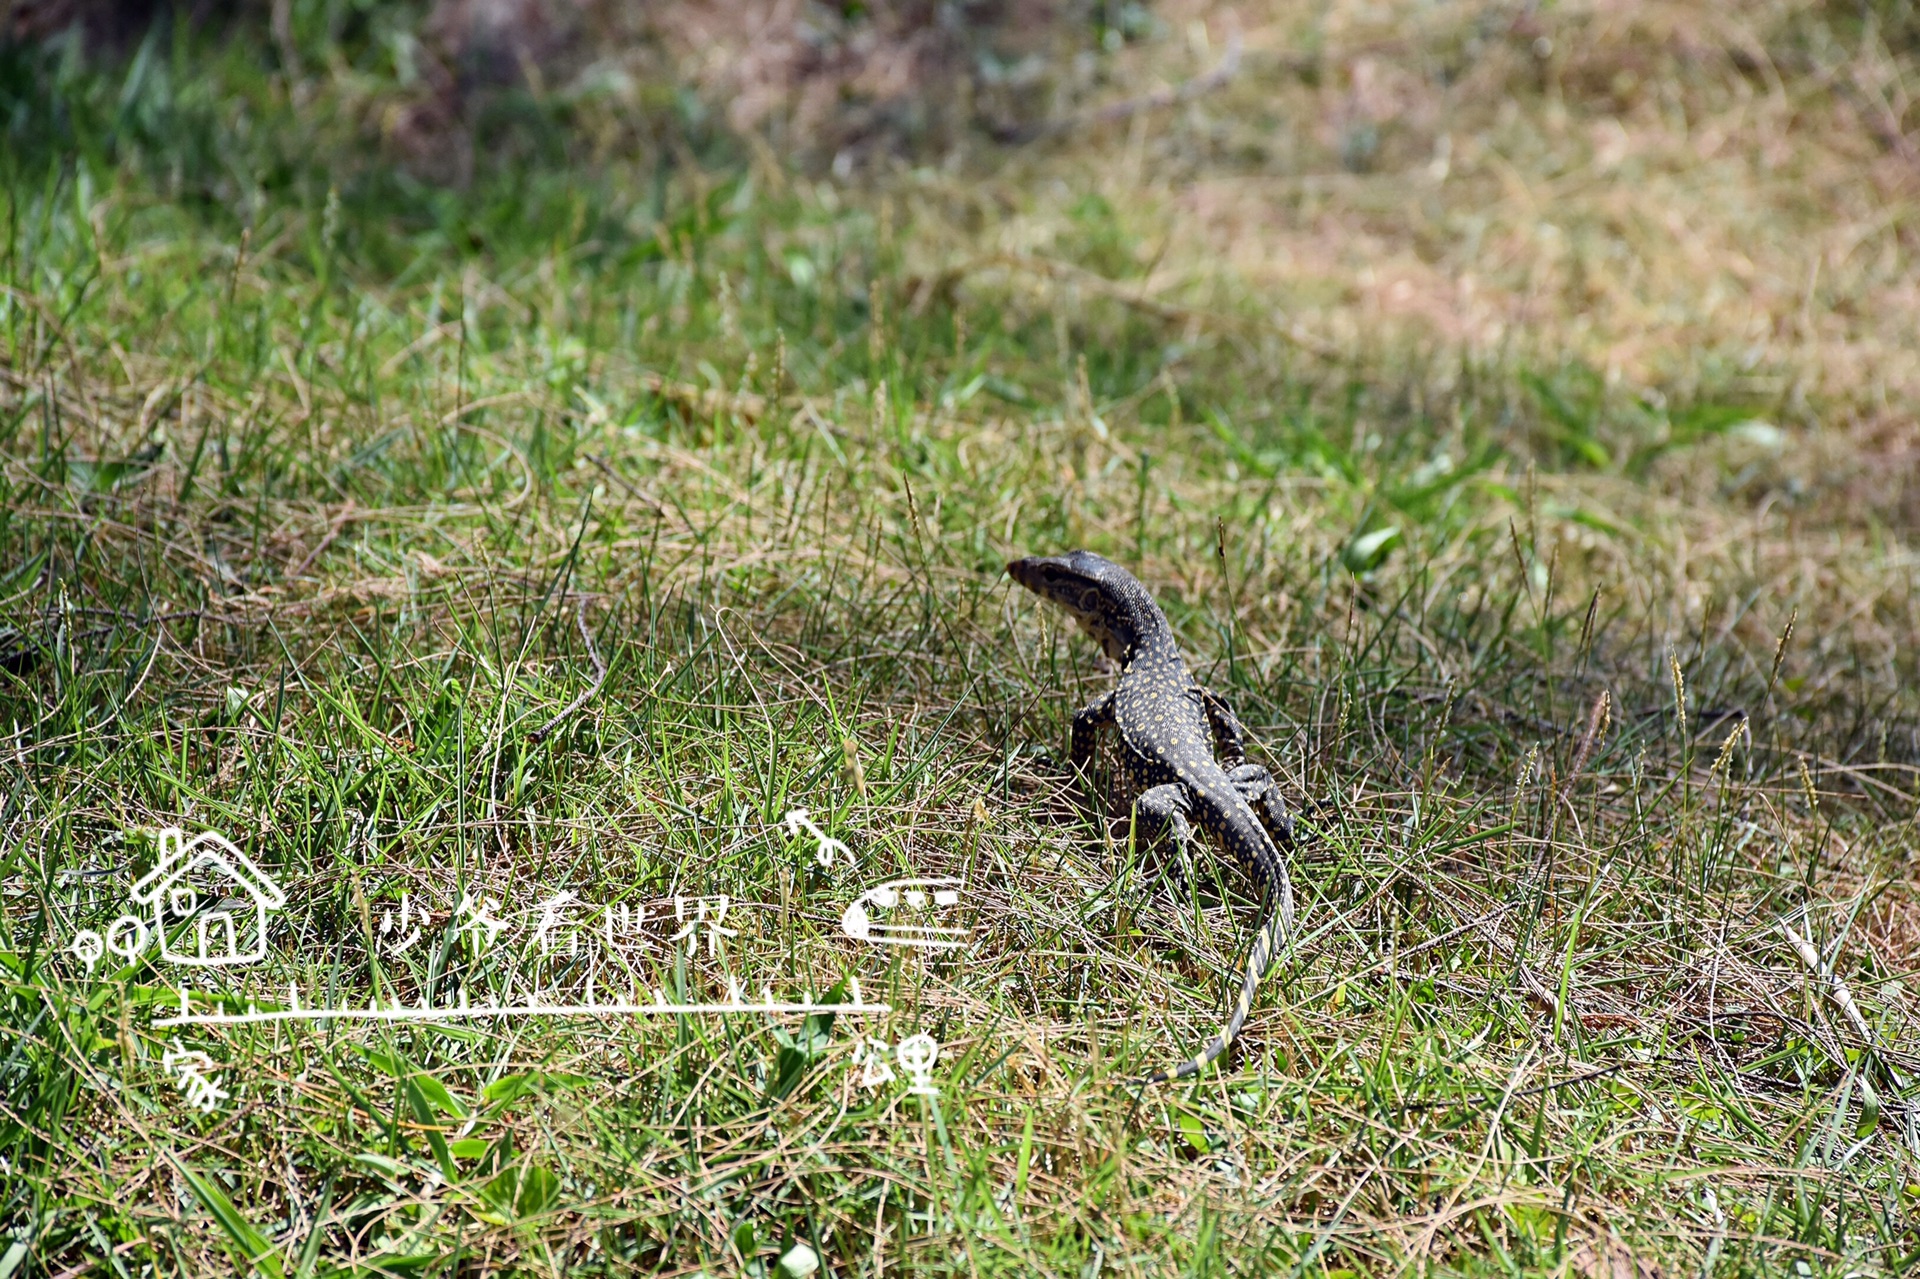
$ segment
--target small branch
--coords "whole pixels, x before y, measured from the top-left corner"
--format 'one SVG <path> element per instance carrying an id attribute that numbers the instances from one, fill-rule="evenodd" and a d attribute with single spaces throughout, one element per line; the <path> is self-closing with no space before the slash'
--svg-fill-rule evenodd
<path id="1" fill-rule="evenodd" d="M 1493 947 L 1514 961 L 1516 976 L 1529 994 L 1539 1001 L 1558 1023 L 1563 1017 L 1561 1003 L 1558 997 L 1541 983 L 1528 967 L 1523 956 L 1488 925 L 1498 912 L 1489 912 L 1472 922 Z M 1579 1016 L 1575 1008 L 1574 1015 Z"/>
<path id="2" fill-rule="evenodd" d="M 537 744 L 547 739 L 560 724 L 583 707 L 597 694 L 607 678 L 608 667 L 595 647 L 585 621 L 586 600 L 581 599 L 577 611 L 577 624 L 597 672 L 595 679 L 591 685 L 545 724 L 528 735 L 530 741 Z"/>
<path id="3" fill-rule="evenodd" d="M 1622 1060 L 1613 1064 L 1558 1081 L 1534 1086 L 1507 1094 L 1507 1100 L 1530 1097 L 1608 1077 L 1639 1063 L 1629 1060 Z M 1403 1113 L 1461 1106 L 1468 1104 L 1465 1098 L 1449 1099 L 1402 1103 L 1397 1109 Z"/>
<path id="4" fill-rule="evenodd" d="M 1824 980 L 1829 996 L 1861 1038 L 1865 1046 L 1886 1072 L 1895 1089 L 1906 1090 L 1914 1081 L 1902 1072 L 1895 1069 L 1880 1050 L 1878 1038 L 1856 1003 L 1843 980 L 1827 964 L 1823 964 L 1817 949 L 1810 940 L 1799 935 L 1783 919 L 1781 928 L 1794 951 L 1816 980 Z M 1869 1072 L 1863 1070 L 1859 1076 L 1859 1084 L 1869 1098 L 1875 1098 Z"/>
<path id="5" fill-rule="evenodd" d="M 1530 993 L 1551 1013 L 1557 1023 L 1564 1020 L 1560 1002 L 1556 995 L 1544 986 L 1523 961 L 1516 959 L 1516 971 L 1522 982 Z"/>
<path id="6" fill-rule="evenodd" d="M 352 517 L 355 507 L 354 499 L 349 498 L 331 522 L 328 530 L 321 540 L 301 561 L 289 574 L 289 578 L 300 578 L 310 568 L 338 537 L 346 524 Z"/>
<path id="7" fill-rule="evenodd" d="M 1337 985 L 1393 967 L 1396 960 L 1405 960 L 1413 955 L 1451 941 L 1465 933 L 1483 928 L 1513 909 L 1518 903 L 1506 901 L 1446 932 L 1398 952 L 1396 956 L 1380 960 L 1346 974 L 1333 986 L 1328 986 L 1304 1000 L 1304 1004 L 1317 1004 L 1332 994 Z"/>
<path id="8" fill-rule="evenodd" d="M 1564 803 L 1590 759 L 1595 746 L 1606 732 L 1610 722 L 1610 693 L 1604 688 L 1597 697 L 1591 708 L 1586 727 L 1558 796 L 1558 802 Z"/>
<path id="9" fill-rule="evenodd" d="M 1028 143 L 1081 128 L 1120 122 L 1146 111 L 1164 109 L 1191 101 L 1225 86 L 1238 71 L 1243 47 L 1239 34 L 1234 32 L 1219 63 L 1205 74 L 1188 80 L 1178 86 L 1128 99 L 1099 108 L 1024 127 L 1016 126 L 1001 130 L 998 139 L 1009 144 Z"/>
<path id="10" fill-rule="evenodd" d="M 115 617 L 116 622 L 68 632 L 66 641 L 69 645 L 106 636 L 123 627 L 135 630 L 143 630 L 185 619 L 205 620 L 210 614 L 201 609 L 156 614 L 146 618 L 128 615 L 119 610 L 96 608 L 72 608 L 65 611 L 74 615 Z M 40 659 L 38 644 L 25 629 L 6 626 L 0 628 L 0 671 L 23 676 L 36 668 Z M 52 606 L 46 610 L 41 623 L 43 630 L 52 625 Z"/>
<path id="11" fill-rule="evenodd" d="M 584 455 L 591 461 L 610 479 L 620 486 L 632 497 L 643 504 L 658 517 L 664 519 L 669 515 L 666 508 L 659 500 L 644 492 L 616 470 L 604 456 L 592 452 Z"/>

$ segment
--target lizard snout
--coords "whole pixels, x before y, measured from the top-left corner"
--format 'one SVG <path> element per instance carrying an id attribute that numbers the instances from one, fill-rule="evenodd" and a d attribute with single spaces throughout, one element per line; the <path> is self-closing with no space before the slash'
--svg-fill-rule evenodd
<path id="1" fill-rule="evenodd" d="M 1006 572 L 1017 583 L 1030 590 L 1038 591 L 1038 561 L 1034 556 L 1011 561 L 1007 564 Z"/>

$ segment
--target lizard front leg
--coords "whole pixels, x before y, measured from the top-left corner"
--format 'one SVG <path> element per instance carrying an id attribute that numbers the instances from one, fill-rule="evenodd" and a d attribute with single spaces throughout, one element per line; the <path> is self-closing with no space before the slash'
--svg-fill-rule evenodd
<path id="1" fill-rule="evenodd" d="M 1199 692 L 1213 738 L 1220 765 L 1276 842 L 1284 848 L 1293 843 L 1294 822 L 1268 770 L 1245 760 L 1244 729 L 1230 706 L 1218 695 L 1203 687 Z"/>
<path id="2" fill-rule="evenodd" d="M 1075 772 L 1084 778 L 1089 776 L 1097 744 L 1097 734 L 1102 730 L 1113 727 L 1115 720 L 1113 709 L 1114 693 L 1109 690 L 1073 715 L 1070 730 L 1070 763 Z"/>

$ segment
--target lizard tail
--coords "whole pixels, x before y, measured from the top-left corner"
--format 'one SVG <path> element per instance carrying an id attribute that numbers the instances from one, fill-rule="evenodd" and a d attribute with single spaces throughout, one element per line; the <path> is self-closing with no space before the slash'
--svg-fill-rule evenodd
<path id="1" fill-rule="evenodd" d="M 1283 946 L 1291 929 L 1293 908 L 1291 892 L 1283 877 L 1280 903 L 1269 914 L 1250 953 L 1241 988 L 1232 1014 L 1224 1028 L 1200 1053 L 1170 1071 L 1156 1071 L 1143 1082 L 1150 1084 L 1195 1076 L 1228 1050 L 1239 1034 L 1249 1013 L 1259 986 L 1272 961 Z"/>

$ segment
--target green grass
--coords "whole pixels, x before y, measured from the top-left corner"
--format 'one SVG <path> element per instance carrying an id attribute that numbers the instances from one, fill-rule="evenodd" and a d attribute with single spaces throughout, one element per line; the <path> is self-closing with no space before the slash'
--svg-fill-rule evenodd
<path id="1" fill-rule="evenodd" d="M 1661 469 L 1731 473 L 1732 391 L 1666 407 L 1582 370 L 1305 354 L 1245 312 L 1184 317 L 987 271 L 928 289 L 920 218 L 953 196 L 924 173 L 838 192 L 749 161 L 721 137 L 588 169 L 567 142 L 591 108 L 524 101 L 463 191 L 354 153 L 357 80 L 342 72 L 298 113 L 265 54 L 156 37 L 120 66 L 13 49 L 0 350 L 0 702 L 5 876 L 3 1273 L 766 1273 L 803 1241 L 837 1274 L 1535 1273 L 1898 1274 L 1920 1257 L 1913 1051 L 1914 650 L 1874 638 L 1901 617 L 1897 534 L 1851 577 L 1775 582 L 1740 549 L 1689 552 L 1686 489 Z M 1064 769 L 1066 717 L 1103 686 L 1089 647 L 1006 583 L 1007 557 L 1076 545 L 1127 561 L 1158 592 L 1202 680 L 1230 696 L 1312 833 L 1295 858 L 1302 938 L 1269 980 L 1232 1067 L 1179 1088 L 1130 1086 L 1213 1033 L 1254 921 L 1242 884 L 1171 898 L 1125 827 L 1081 815 Z M 315 1023 L 166 1032 L 178 972 L 151 955 L 89 973 L 66 949 L 77 928 L 104 929 L 166 824 L 223 831 L 289 890 L 269 958 L 226 991 L 229 1008 L 278 1006 L 287 986 L 401 1000 L 582 982 L 524 924 L 553 893 L 669 914 L 674 896 L 729 897 L 726 956 L 629 946 L 612 970 L 641 989 L 723 998 L 727 974 L 818 997 L 851 977 L 895 1008 L 885 1019 L 729 1016 L 426 1026 Z M 965 875 L 978 943 L 952 960 L 855 948 L 837 918 L 859 887 L 900 875 Z M 939 1103 L 857 1087 L 856 1035 L 937 1037 Z M 1050 260 L 1116 275 L 1130 258 L 1128 221 L 1092 203 L 1060 229 Z M 233 1100 L 208 1116 L 188 1108 L 161 1064 L 172 1043 L 208 1052 Z M 1813 938 L 1874 1025 L 1869 1045 L 1788 948 L 1782 922 Z M 486 950 L 442 931 L 467 893 L 523 913 L 520 933 Z M 798 805 L 851 846 L 858 865 L 823 869 L 781 822 Z M 428 943 L 394 956 L 380 927 L 402 900 L 433 913 Z M 383 84 L 371 37 L 354 74 Z"/>

